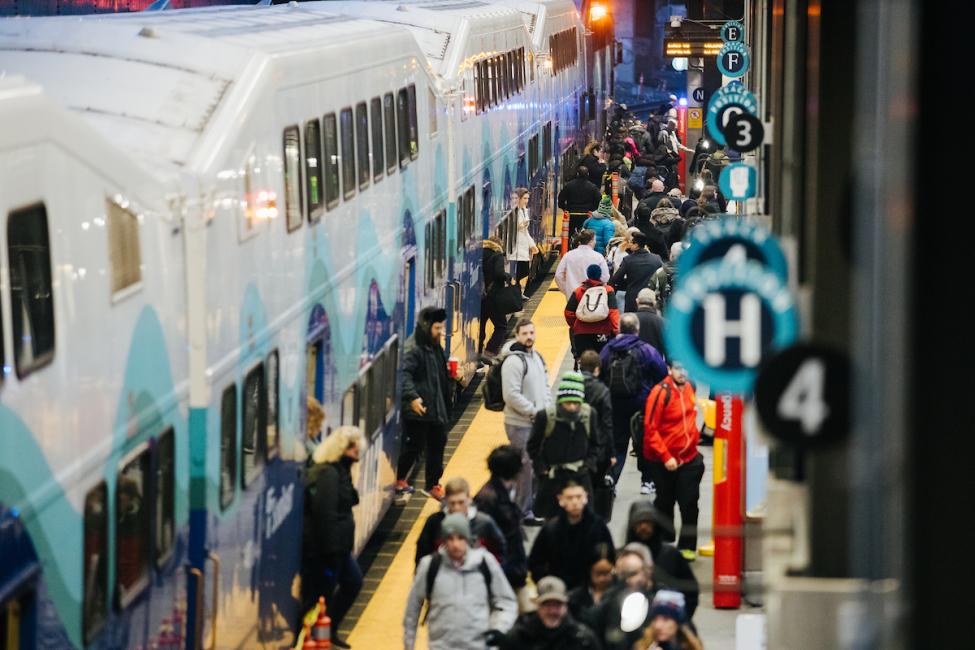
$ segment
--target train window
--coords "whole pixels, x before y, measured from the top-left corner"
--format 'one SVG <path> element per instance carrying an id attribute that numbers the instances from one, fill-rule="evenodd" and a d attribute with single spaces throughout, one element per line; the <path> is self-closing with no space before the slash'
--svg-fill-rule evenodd
<path id="1" fill-rule="evenodd" d="M 149 502 L 146 489 L 150 474 L 150 451 L 146 449 L 123 465 L 117 476 L 115 518 L 115 559 L 116 587 L 118 594 L 117 604 L 120 609 L 125 608 L 148 583 L 149 561 Z"/>
<path id="2" fill-rule="evenodd" d="M 352 384 L 347 390 L 343 396 L 341 417 L 342 425 L 358 426 L 357 384 Z"/>
<path id="3" fill-rule="evenodd" d="M 226 509 L 233 500 L 236 483 L 236 449 L 237 445 L 236 434 L 237 429 L 236 412 L 236 385 L 232 384 L 225 389 L 222 395 L 221 402 L 220 447 L 220 481 L 219 496 L 221 508 Z"/>
<path id="4" fill-rule="evenodd" d="M 376 183 L 383 179 L 385 166 L 384 159 L 383 123 L 382 106 L 382 100 L 378 97 L 373 97 L 370 102 L 370 117 L 372 141 L 371 153 L 373 178 Z"/>
<path id="5" fill-rule="evenodd" d="M 159 436 L 155 451 L 154 471 L 155 475 L 154 490 L 155 501 L 154 514 L 154 553 L 157 567 L 162 565 L 171 554 L 175 537 L 174 520 L 175 485 L 175 452 L 174 431 L 169 428 Z"/>
<path id="6" fill-rule="evenodd" d="M 398 91 L 397 96 L 397 121 L 399 152 L 399 161 L 401 169 L 406 167 L 410 160 L 409 105 L 407 89 L 403 88 Z"/>
<path id="7" fill-rule="evenodd" d="M 457 197 L 456 206 L 456 225 L 457 239 L 456 244 L 458 256 L 462 255 L 465 249 L 465 245 L 467 240 L 466 233 L 466 227 L 467 223 L 466 216 L 466 206 L 463 195 Z"/>
<path id="8" fill-rule="evenodd" d="M 429 135 L 431 139 L 436 136 L 438 129 L 438 103 L 437 98 L 432 89 L 428 89 L 428 104 L 429 126 Z"/>
<path id="9" fill-rule="evenodd" d="M 356 189 L 355 156 L 355 139 L 352 109 L 347 107 L 340 112 L 340 140 L 343 196 L 345 200 L 349 200 L 355 195 Z"/>
<path id="10" fill-rule="evenodd" d="M 475 196 L 474 187 L 472 184 L 465 193 L 465 200 L 467 216 L 469 221 L 468 228 L 468 238 L 473 237 L 476 231 L 476 227 Z"/>
<path id="11" fill-rule="evenodd" d="M 324 153 L 325 193 L 326 208 L 330 210 L 338 205 L 340 193 L 339 159 L 338 150 L 337 121 L 335 113 L 329 113 L 323 117 L 324 135 Z"/>
<path id="12" fill-rule="evenodd" d="M 279 356 L 276 349 L 267 356 L 265 364 L 267 376 L 266 381 L 266 441 L 268 458 L 272 458 L 278 454 L 279 428 L 278 404 L 279 390 Z"/>
<path id="13" fill-rule="evenodd" d="M 397 384 L 398 358 L 398 340 L 394 338 L 388 345 L 386 352 L 386 361 L 384 367 L 384 376 L 383 387 L 384 403 L 383 407 L 384 419 L 388 421 L 395 412 L 395 392 Z"/>
<path id="14" fill-rule="evenodd" d="M 553 135 L 552 122 L 550 121 L 546 123 L 543 132 L 543 143 L 542 160 L 546 162 L 553 157 Z"/>
<path id="15" fill-rule="evenodd" d="M 360 191 L 366 189 L 370 183 L 369 138 L 369 130 L 367 106 L 365 102 L 359 102 L 356 106 L 355 112 L 356 128 L 356 144 L 358 164 L 358 183 Z"/>
<path id="16" fill-rule="evenodd" d="M 424 263 L 425 269 L 424 271 L 427 288 L 433 288 L 433 279 L 434 275 L 433 270 L 433 257 L 432 253 L 434 248 L 433 221 L 429 221 L 425 226 L 425 240 Z"/>
<path id="17" fill-rule="evenodd" d="M 534 176 L 538 168 L 538 135 L 534 135 L 529 139 L 528 154 L 528 158 L 529 162 L 528 171 L 530 177 Z"/>
<path id="18" fill-rule="evenodd" d="M 396 171 L 397 159 L 396 115 L 395 114 L 393 93 L 386 93 L 383 98 L 385 130 L 385 161 L 387 174 L 391 174 Z"/>
<path id="19" fill-rule="evenodd" d="M 259 473 L 265 457 L 266 413 L 266 402 L 264 372 L 263 364 L 259 364 L 248 373 L 243 383 L 242 408 L 241 472 L 242 478 L 242 487 L 248 486 Z"/>
<path id="20" fill-rule="evenodd" d="M 11 297 L 11 316 L 17 376 L 22 378 L 53 361 L 55 347 L 55 328 L 51 260 L 46 210 L 43 204 L 35 205 L 14 211 L 9 214 L 7 226 L 9 265 L 9 282 Z"/>
<path id="21" fill-rule="evenodd" d="M 302 223 L 301 172 L 300 167 L 300 135 L 298 126 L 290 126 L 285 129 L 283 135 L 284 180 L 286 224 L 287 230 L 290 232 L 300 227 Z"/>
<path id="22" fill-rule="evenodd" d="M 484 78 L 483 69 L 483 62 L 478 62 L 473 65 L 474 77 L 475 95 L 476 113 L 481 113 L 484 109 L 484 93 L 483 82 Z"/>
<path id="23" fill-rule="evenodd" d="M 494 90 L 496 99 L 496 103 L 500 105 L 504 102 L 503 77 L 503 69 L 501 63 L 501 58 L 496 56 L 492 59 L 494 64 Z"/>
<path id="24" fill-rule="evenodd" d="M 409 109 L 410 146 L 410 157 L 415 160 L 418 156 L 419 139 L 418 132 L 417 100 L 416 95 L 416 88 L 415 84 L 408 85 Z"/>
<path id="25" fill-rule="evenodd" d="M 106 620 L 107 600 L 106 580 L 107 578 L 108 518 L 106 485 L 104 480 L 87 493 L 85 500 L 83 528 L 84 528 L 83 553 L 83 604 L 82 619 L 83 635 L 86 644 L 91 642 L 104 625 Z"/>
<path id="26" fill-rule="evenodd" d="M 111 268 L 111 290 L 113 295 L 124 289 L 135 285 L 141 282 L 141 260 L 139 238 L 139 221 L 136 215 L 111 199 L 106 199 L 106 208 L 108 219 L 109 256 Z"/>
<path id="27" fill-rule="evenodd" d="M 305 184 L 306 194 L 306 203 L 308 210 L 308 218 L 311 223 L 319 220 L 323 212 L 321 143 L 320 123 L 318 119 L 306 121 L 304 133 Z"/>
<path id="28" fill-rule="evenodd" d="M 366 387 L 365 393 L 367 397 L 366 426 L 365 433 L 372 437 L 384 422 L 383 400 L 384 390 L 381 381 L 383 377 L 383 365 L 386 357 L 382 353 L 376 356 L 364 376 Z"/>

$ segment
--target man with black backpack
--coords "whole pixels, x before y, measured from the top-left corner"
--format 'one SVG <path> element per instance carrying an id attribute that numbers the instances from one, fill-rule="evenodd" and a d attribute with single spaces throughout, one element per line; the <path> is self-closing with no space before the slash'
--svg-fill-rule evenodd
<path id="1" fill-rule="evenodd" d="M 617 461 L 612 470 L 613 479 L 618 482 L 626 457 L 633 429 L 631 422 L 636 414 L 638 438 L 642 443 L 642 413 L 647 397 L 654 385 L 667 376 L 667 366 L 660 352 L 641 340 L 639 336 L 639 320 L 635 313 L 623 314 L 620 324 L 620 334 L 606 345 L 601 353 L 601 377 L 610 389 L 612 399 L 614 444 Z M 649 476 L 643 475 L 641 494 L 649 494 Z M 639 456 L 642 446 L 634 443 L 634 450 Z"/>
<path id="2" fill-rule="evenodd" d="M 517 604 L 514 593 L 496 559 L 483 548 L 470 548 L 471 533 L 467 516 L 454 512 L 444 517 L 440 527 L 445 543 L 439 551 L 423 558 L 418 566 L 409 596 L 403 622 L 404 632 L 404 649 L 410 650 L 414 648 L 418 624 L 429 624 L 429 650 L 482 650 L 489 644 L 497 645 L 517 619 Z M 421 622 L 421 612 L 425 602 L 426 610 Z"/>

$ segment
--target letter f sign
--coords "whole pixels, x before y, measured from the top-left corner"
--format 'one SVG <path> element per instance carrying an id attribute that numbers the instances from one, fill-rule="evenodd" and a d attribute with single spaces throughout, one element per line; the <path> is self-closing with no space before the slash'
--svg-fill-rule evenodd
<path id="1" fill-rule="evenodd" d="M 729 71 L 734 71 L 738 68 L 740 60 L 740 55 L 736 52 L 729 52 L 727 55 L 727 60 L 728 64 L 727 67 Z"/>
<path id="2" fill-rule="evenodd" d="M 727 358 L 727 338 L 738 338 L 740 342 L 740 355 L 742 364 L 751 367 L 757 366 L 761 359 L 761 302 L 758 296 L 753 293 L 747 293 L 741 298 L 740 309 L 740 320 L 734 321 L 728 320 L 726 316 L 726 299 L 722 294 L 713 293 L 706 296 L 702 304 L 705 313 L 704 326 L 704 356 L 707 363 L 712 366 L 721 366 Z"/>

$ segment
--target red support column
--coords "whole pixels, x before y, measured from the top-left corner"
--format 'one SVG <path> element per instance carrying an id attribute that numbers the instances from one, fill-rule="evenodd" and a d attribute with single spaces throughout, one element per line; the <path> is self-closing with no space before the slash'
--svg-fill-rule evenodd
<path id="1" fill-rule="evenodd" d="M 686 145 L 687 133 L 687 106 L 677 106 L 678 137 L 681 144 Z M 678 169 L 678 175 L 679 187 L 686 196 L 685 186 L 686 188 L 686 173 L 685 152 L 679 149 L 680 159 L 677 165 Z"/>
<path id="2" fill-rule="evenodd" d="M 715 608 L 738 608 L 741 604 L 741 582 L 743 558 L 743 515 L 742 494 L 744 478 L 743 473 L 742 398 L 729 394 L 721 394 L 717 397 L 715 440 L 724 446 L 724 460 L 721 467 L 714 467 L 714 562 L 713 566 L 714 604 Z"/>

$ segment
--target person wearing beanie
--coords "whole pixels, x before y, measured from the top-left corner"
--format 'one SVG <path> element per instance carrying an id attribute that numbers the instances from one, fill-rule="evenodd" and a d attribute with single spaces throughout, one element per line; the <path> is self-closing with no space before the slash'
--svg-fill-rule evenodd
<path id="1" fill-rule="evenodd" d="M 442 308 L 426 307 L 419 311 L 415 333 L 406 342 L 399 378 L 404 429 L 403 445 L 397 465 L 396 495 L 401 499 L 407 498 L 415 489 L 406 481 L 423 448 L 426 452 L 426 492 L 431 498 L 441 499 L 444 494 L 439 482 L 443 472 L 443 454 L 446 442 L 446 428 L 452 404 L 453 384 L 447 372 L 447 358 L 440 343 L 447 314 Z"/>
<path id="2" fill-rule="evenodd" d="M 605 257 L 594 250 L 595 242 L 595 234 L 590 230 L 581 230 L 575 237 L 578 245 L 567 252 L 560 261 L 555 272 L 555 283 L 568 300 L 574 291 L 587 277 L 587 270 L 590 265 L 595 264 L 601 267 L 600 279 L 605 282 L 609 280 L 610 275 Z"/>
<path id="3" fill-rule="evenodd" d="M 639 333 L 640 339 L 652 346 L 666 358 L 666 351 L 664 347 L 663 334 L 664 321 L 657 309 L 657 301 L 656 294 L 651 288 L 645 288 L 638 291 L 636 302 L 636 315 L 639 321 Z"/>
<path id="4" fill-rule="evenodd" d="M 445 515 L 439 527 L 444 540 L 443 545 L 437 552 L 426 556 L 419 563 L 408 598 L 403 620 L 405 650 L 413 650 L 423 604 L 427 602 L 427 612 L 424 622 L 429 626 L 429 650 L 484 650 L 487 639 L 499 639 L 511 628 L 517 616 L 517 600 L 498 562 L 485 548 L 471 548 L 471 530 L 467 515 L 459 513 Z"/>
<path id="5" fill-rule="evenodd" d="M 650 624 L 644 628 L 643 636 L 633 647 L 642 650 L 703 650 L 703 644 L 688 624 L 685 616 L 684 597 L 678 591 L 662 590 L 655 594 L 649 609 Z"/>
<path id="6" fill-rule="evenodd" d="M 538 582 L 537 610 L 523 614 L 516 622 L 514 627 L 499 643 L 501 650 L 538 650 L 556 648 L 560 650 L 598 650 L 599 644 L 594 634 L 584 625 L 576 621 L 569 612 L 567 588 L 564 582 L 556 576 L 547 576 Z"/>
<path id="7" fill-rule="evenodd" d="M 625 292 L 624 308 L 627 313 L 636 311 L 636 299 L 640 289 L 646 287 L 654 273 L 663 266 L 663 260 L 657 255 L 647 250 L 648 238 L 641 232 L 637 232 L 632 239 L 633 243 L 630 252 L 610 279 L 609 284 L 617 290 Z"/>
<path id="8" fill-rule="evenodd" d="M 578 372 L 568 372 L 561 377 L 557 390 L 556 404 L 538 411 L 535 416 L 527 448 L 538 484 L 534 502 L 534 514 L 546 519 L 557 514 L 557 495 L 565 481 L 572 480 L 584 486 L 588 494 L 592 492 L 590 475 L 596 470 L 598 460 L 604 452 L 591 407 L 584 403 L 585 394 L 584 377 Z"/>
<path id="9" fill-rule="evenodd" d="M 619 331 L 619 312 L 614 288 L 601 281 L 602 267 L 593 263 L 586 269 L 587 279 L 572 292 L 564 311 L 564 315 L 572 336 L 573 355 L 577 359 L 586 349 L 600 351 L 607 341 Z"/>
<path id="10" fill-rule="evenodd" d="M 604 195 L 601 200 L 597 209 L 583 224 L 583 228 L 594 232 L 595 236 L 595 245 L 594 249 L 601 254 L 605 254 L 607 245 L 609 241 L 615 234 L 615 227 L 613 217 L 613 206 L 609 196 Z"/>

